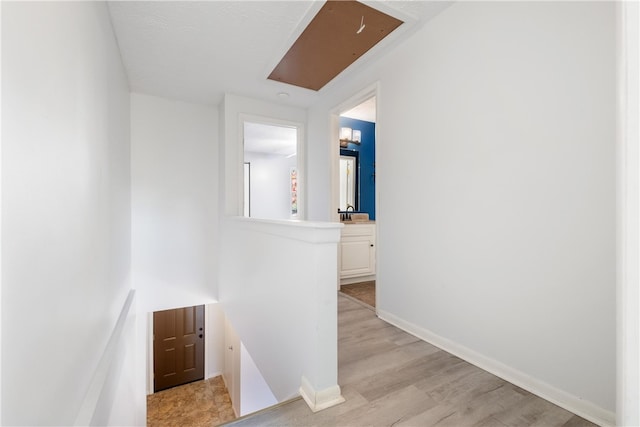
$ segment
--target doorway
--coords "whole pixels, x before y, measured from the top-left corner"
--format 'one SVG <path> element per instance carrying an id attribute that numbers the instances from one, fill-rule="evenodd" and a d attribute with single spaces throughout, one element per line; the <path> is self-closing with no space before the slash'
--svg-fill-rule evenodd
<path id="1" fill-rule="evenodd" d="M 204 380 L 204 305 L 189 307 L 153 312 L 153 348 L 154 370 L 154 392 L 199 380 Z"/>
<path id="2" fill-rule="evenodd" d="M 378 201 L 376 183 L 377 127 L 377 85 L 366 90 L 347 101 L 333 111 L 334 134 L 336 135 L 335 144 L 332 150 L 334 174 L 333 201 L 338 220 L 344 223 L 339 250 L 338 263 L 340 275 L 339 280 L 339 291 L 375 310 L 376 302 L 377 219 Z"/>
<path id="3" fill-rule="evenodd" d="M 375 221 L 376 217 L 376 124 L 377 120 L 376 111 L 376 96 L 373 96 L 351 108 L 339 114 L 340 136 L 340 209 L 350 207 L 357 211 L 368 214 L 370 220 Z M 343 203 L 343 192 L 347 199 L 353 194 L 352 203 Z M 353 178 L 349 172 L 350 168 L 341 166 L 349 164 L 353 165 Z"/>

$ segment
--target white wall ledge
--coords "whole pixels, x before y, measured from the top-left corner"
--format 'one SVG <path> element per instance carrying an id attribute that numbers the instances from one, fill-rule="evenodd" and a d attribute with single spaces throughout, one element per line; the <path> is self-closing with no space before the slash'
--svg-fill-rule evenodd
<path id="1" fill-rule="evenodd" d="M 241 229 L 264 233 L 301 241 L 312 243 L 338 243 L 340 239 L 340 231 L 345 225 L 337 222 L 325 222 L 294 220 L 282 220 L 251 218 L 236 216 L 227 216 L 223 221 L 223 226 L 230 225 Z"/>

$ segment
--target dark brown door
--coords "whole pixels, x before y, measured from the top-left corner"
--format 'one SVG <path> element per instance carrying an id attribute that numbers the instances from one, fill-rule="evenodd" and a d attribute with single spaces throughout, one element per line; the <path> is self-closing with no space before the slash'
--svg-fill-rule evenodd
<path id="1" fill-rule="evenodd" d="M 157 391 L 194 381 L 204 379 L 204 306 L 190 307 L 154 312 L 153 326 L 154 332 L 154 391 Z"/>

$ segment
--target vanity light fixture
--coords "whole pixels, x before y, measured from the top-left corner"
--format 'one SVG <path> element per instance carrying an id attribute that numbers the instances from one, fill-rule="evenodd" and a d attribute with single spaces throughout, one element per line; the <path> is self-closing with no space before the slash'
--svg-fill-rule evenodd
<path id="1" fill-rule="evenodd" d="M 353 130 L 347 127 L 340 127 L 340 137 L 339 139 L 340 143 L 340 147 L 345 148 L 347 147 L 349 143 L 360 145 L 361 141 L 361 131 L 357 130 Z"/>
<path id="2" fill-rule="evenodd" d="M 352 129 L 348 127 L 341 127 L 340 132 L 340 140 L 345 140 L 349 141 L 352 140 Z"/>

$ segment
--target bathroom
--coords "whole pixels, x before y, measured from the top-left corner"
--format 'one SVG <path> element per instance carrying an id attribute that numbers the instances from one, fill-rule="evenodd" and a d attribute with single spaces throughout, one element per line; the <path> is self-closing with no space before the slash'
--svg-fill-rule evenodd
<path id="1" fill-rule="evenodd" d="M 352 213 L 368 213 L 368 219 L 374 221 L 376 212 L 375 189 L 376 121 L 375 104 L 375 96 L 354 108 L 340 115 L 340 202 L 339 209 L 342 214 L 340 219 L 349 219 Z"/>
<path id="2" fill-rule="evenodd" d="M 376 96 L 341 114 L 339 119 L 340 133 L 339 139 L 340 151 L 340 177 L 339 206 L 338 211 L 340 219 L 345 225 L 342 231 L 340 247 L 340 291 L 374 309 L 375 305 L 376 251 L 376 191 L 375 187 L 376 173 Z"/>

